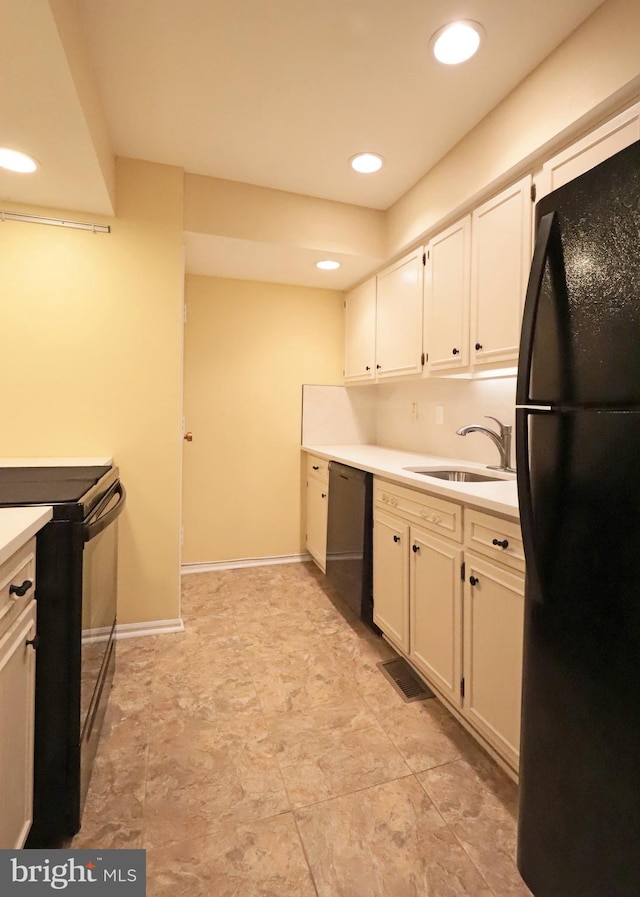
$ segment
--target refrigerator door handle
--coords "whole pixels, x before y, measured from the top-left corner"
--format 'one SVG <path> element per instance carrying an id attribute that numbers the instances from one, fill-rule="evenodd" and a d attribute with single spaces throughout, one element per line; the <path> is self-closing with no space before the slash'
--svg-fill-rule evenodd
<path id="1" fill-rule="evenodd" d="M 530 382 L 535 326 L 542 283 L 554 225 L 556 221 L 556 212 L 554 211 L 543 216 L 540 220 L 526 294 L 523 316 L 520 342 L 516 397 L 516 405 L 527 405 L 530 400 L 529 390 Z"/>
<path id="2" fill-rule="evenodd" d="M 516 408 L 516 456 L 517 478 L 520 525 L 525 553 L 526 569 L 526 576 L 530 586 L 527 590 L 527 595 L 542 604 L 543 593 L 537 564 L 534 511 L 531 484 L 529 452 L 529 417 L 546 411 L 529 408 Z"/>

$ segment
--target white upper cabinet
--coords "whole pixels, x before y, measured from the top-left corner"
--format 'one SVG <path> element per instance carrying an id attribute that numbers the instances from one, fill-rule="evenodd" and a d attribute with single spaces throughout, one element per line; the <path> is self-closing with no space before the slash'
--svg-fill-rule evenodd
<path id="1" fill-rule="evenodd" d="M 573 144 L 546 162 L 543 166 L 538 198 L 562 186 L 628 146 L 640 138 L 640 104 L 637 104 L 614 118 L 582 139 Z"/>
<path id="2" fill-rule="evenodd" d="M 531 193 L 532 177 L 528 175 L 477 208 L 472 215 L 471 336 L 471 360 L 473 364 L 515 363 L 518 353 L 522 311 L 531 258 Z"/>
<path id="3" fill-rule="evenodd" d="M 431 239 L 427 247 L 424 280 L 425 313 L 424 340 L 428 372 L 455 370 L 469 367 L 469 331 L 471 232 L 471 216 L 469 215 Z"/>
<path id="4" fill-rule="evenodd" d="M 345 382 L 353 382 L 374 380 L 376 372 L 375 342 L 376 332 L 376 278 L 372 277 L 348 293 L 345 299 L 345 367 L 344 376 Z"/>
<path id="5" fill-rule="evenodd" d="M 523 305 L 531 263 L 534 210 L 531 175 L 527 175 L 430 239 L 424 251 L 420 246 L 347 294 L 345 306 L 345 383 L 368 382 L 414 377 L 421 374 L 462 377 L 485 376 L 492 371 L 517 364 Z M 640 139 L 640 102 L 549 159 L 536 172 L 536 190 L 538 199 L 573 179 Z"/>
<path id="6" fill-rule="evenodd" d="M 423 249 L 419 247 L 391 265 L 377 275 L 376 365 L 377 379 L 396 378 L 422 373 L 423 291 Z"/>

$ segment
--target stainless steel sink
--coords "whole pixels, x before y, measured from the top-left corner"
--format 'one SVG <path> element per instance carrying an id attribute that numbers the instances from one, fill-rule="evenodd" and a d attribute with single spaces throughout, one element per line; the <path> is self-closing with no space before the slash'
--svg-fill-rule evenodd
<path id="1" fill-rule="evenodd" d="M 453 469 L 412 468 L 404 468 L 405 470 L 423 475 L 453 482 L 481 482 L 500 481 L 508 478 L 505 477 L 492 475 L 467 470 Z"/>

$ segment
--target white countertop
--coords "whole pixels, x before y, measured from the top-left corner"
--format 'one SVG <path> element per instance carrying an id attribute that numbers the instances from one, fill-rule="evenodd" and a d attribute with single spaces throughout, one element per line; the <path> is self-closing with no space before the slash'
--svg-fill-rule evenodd
<path id="1" fill-rule="evenodd" d="M 456 500 L 475 507 L 519 520 L 516 478 L 495 481 L 474 483 L 461 483 L 431 478 L 427 479 L 422 475 L 403 469 L 407 467 L 458 467 L 493 474 L 485 465 L 458 459 L 409 452 L 372 445 L 302 445 L 303 450 L 328 460 L 334 460 L 372 473 L 385 479 L 448 499 Z"/>
<path id="2" fill-rule="evenodd" d="M 0 565 L 8 559 L 52 518 L 52 507 L 48 506 L 0 508 Z"/>
<path id="3" fill-rule="evenodd" d="M 113 458 L 106 456 L 98 457 L 39 457 L 17 458 L 0 458 L 0 467 L 36 467 L 95 466 L 111 466 L 113 463 Z"/>

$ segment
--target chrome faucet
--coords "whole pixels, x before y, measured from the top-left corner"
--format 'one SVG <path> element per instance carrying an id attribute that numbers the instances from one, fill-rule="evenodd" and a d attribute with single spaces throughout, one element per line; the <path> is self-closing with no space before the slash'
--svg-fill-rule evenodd
<path id="1" fill-rule="evenodd" d="M 515 469 L 510 466 L 511 450 L 512 426 L 503 423 L 496 418 L 485 414 L 485 417 L 496 422 L 499 428 L 499 434 L 487 427 L 480 425 L 474 424 L 461 427 L 456 431 L 458 435 L 465 436 L 470 433 L 475 432 L 479 432 L 489 437 L 496 446 L 500 454 L 500 465 L 486 465 L 489 469 L 506 471 L 507 472 L 515 472 Z"/>

